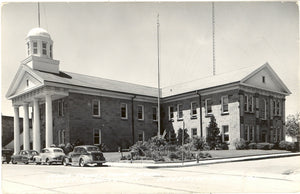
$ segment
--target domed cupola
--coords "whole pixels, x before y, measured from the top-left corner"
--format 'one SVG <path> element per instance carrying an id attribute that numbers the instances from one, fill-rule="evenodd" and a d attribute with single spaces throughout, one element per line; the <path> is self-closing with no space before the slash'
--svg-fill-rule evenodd
<path id="1" fill-rule="evenodd" d="M 55 60 L 53 60 L 53 42 L 50 35 L 47 31 L 42 28 L 34 28 L 28 32 L 26 39 L 27 57 L 23 62 L 32 68 L 36 70 L 55 73 L 59 73 L 59 61 Z"/>

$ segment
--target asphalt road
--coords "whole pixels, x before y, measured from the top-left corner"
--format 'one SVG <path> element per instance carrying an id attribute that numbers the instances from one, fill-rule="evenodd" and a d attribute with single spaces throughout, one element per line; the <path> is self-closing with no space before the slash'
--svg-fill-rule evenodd
<path id="1" fill-rule="evenodd" d="M 5 164 L 2 165 L 2 193 L 9 193 L 81 193 L 79 194 L 88 193 L 179 193 L 222 192 L 269 192 L 273 193 L 300 192 L 300 156 L 291 157 L 251 161 L 216 164 L 178 168 L 166 168 L 158 169 L 136 168 L 98 167 L 85 167 L 85 168 L 56 165 L 49 166 L 43 165 L 30 165 L 17 164 L 19 165 Z"/>

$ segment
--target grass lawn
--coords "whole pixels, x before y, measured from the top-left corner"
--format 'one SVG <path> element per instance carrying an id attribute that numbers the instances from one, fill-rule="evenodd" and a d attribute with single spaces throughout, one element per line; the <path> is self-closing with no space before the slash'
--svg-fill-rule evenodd
<path id="1" fill-rule="evenodd" d="M 289 153 L 289 151 L 281 150 L 262 150 L 254 149 L 250 149 L 248 150 L 214 150 L 204 151 L 202 152 L 207 152 L 211 154 L 212 158 L 213 159 L 222 158 L 241 157 L 246 156 L 263 155 L 270 154 L 285 153 Z M 121 153 L 119 152 L 103 152 L 104 156 L 108 162 L 116 162 L 120 161 L 121 155 Z M 123 152 L 123 155 L 127 155 L 131 153 L 129 152 Z"/>

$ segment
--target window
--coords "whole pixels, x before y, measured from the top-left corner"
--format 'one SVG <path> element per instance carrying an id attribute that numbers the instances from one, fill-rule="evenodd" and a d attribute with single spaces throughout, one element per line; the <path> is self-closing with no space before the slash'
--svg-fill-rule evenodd
<path id="1" fill-rule="evenodd" d="M 254 132 L 254 126 L 251 126 L 245 125 L 245 140 L 251 142 L 255 140 L 255 136 L 253 135 L 255 135 Z"/>
<path id="2" fill-rule="evenodd" d="M 152 107 L 152 115 L 153 121 L 157 121 L 159 119 L 157 117 L 158 111 L 157 107 Z"/>
<path id="3" fill-rule="evenodd" d="M 276 113 L 276 101 L 274 100 L 272 100 L 272 104 L 273 114 L 275 117 Z"/>
<path id="4" fill-rule="evenodd" d="M 193 128 L 191 129 L 192 133 L 192 137 L 198 136 L 197 135 L 197 128 Z"/>
<path id="5" fill-rule="evenodd" d="M 58 144 L 65 144 L 65 130 L 59 130 L 58 133 Z"/>
<path id="6" fill-rule="evenodd" d="M 98 145 L 101 144 L 101 130 L 99 129 L 94 129 L 93 135 L 94 139 L 94 145 Z"/>
<path id="7" fill-rule="evenodd" d="M 37 54 L 38 52 L 38 47 L 37 49 L 38 46 L 36 41 L 34 41 L 33 44 L 33 54 Z"/>
<path id="8" fill-rule="evenodd" d="M 205 102 L 206 115 L 212 114 L 212 100 L 210 99 L 206 99 Z"/>
<path id="9" fill-rule="evenodd" d="M 183 115 L 182 104 L 178 104 L 177 107 L 178 111 L 177 109 L 177 117 L 178 119 L 182 119 L 183 117 Z"/>
<path id="10" fill-rule="evenodd" d="M 279 99 L 276 103 L 276 113 L 277 115 L 281 115 L 280 109 L 281 105 Z"/>
<path id="11" fill-rule="evenodd" d="M 42 42 L 42 53 L 43 55 L 47 55 L 47 43 L 46 42 Z"/>
<path id="12" fill-rule="evenodd" d="M 50 45 L 50 58 L 53 58 L 52 45 Z"/>
<path id="13" fill-rule="evenodd" d="M 58 103 L 58 116 L 64 116 L 64 101 L 63 100 L 59 100 Z"/>
<path id="14" fill-rule="evenodd" d="M 267 103 L 265 99 L 263 99 L 262 104 L 263 102 L 261 112 L 261 118 L 264 120 L 266 120 L 267 114 L 267 109 L 266 111 L 267 107 L 267 104 L 265 103 Z"/>
<path id="15" fill-rule="evenodd" d="M 121 103 L 121 118 L 123 119 L 127 119 L 127 104 L 123 103 Z"/>
<path id="16" fill-rule="evenodd" d="M 249 112 L 253 112 L 253 96 L 249 96 L 248 101 L 248 110 Z"/>
<path id="17" fill-rule="evenodd" d="M 27 46 L 27 52 L 29 56 L 30 54 L 30 43 L 28 41 Z"/>
<path id="18" fill-rule="evenodd" d="M 247 125 L 245 125 L 245 130 L 244 133 L 245 131 L 244 136 L 245 141 L 249 141 L 249 126 Z"/>
<path id="19" fill-rule="evenodd" d="M 246 94 L 244 97 L 244 111 L 247 112 L 248 110 L 248 97 Z"/>
<path id="20" fill-rule="evenodd" d="M 228 96 L 222 96 L 221 99 L 222 109 L 222 113 L 228 113 Z"/>
<path id="21" fill-rule="evenodd" d="M 138 141 L 140 141 L 144 142 L 144 131 L 139 131 L 138 134 Z"/>
<path id="22" fill-rule="evenodd" d="M 229 142 L 229 129 L 228 125 L 224 125 L 223 127 L 222 125 L 222 141 L 225 142 Z"/>
<path id="23" fill-rule="evenodd" d="M 197 103 L 196 102 L 192 102 L 191 105 L 191 116 L 196 116 L 197 114 Z"/>
<path id="24" fill-rule="evenodd" d="M 29 85 L 29 80 L 27 78 L 26 83 L 27 88 Z"/>
<path id="25" fill-rule="evenodd" d="M 265 83 L 265 76 L 262 76 L 262 83 Z"/>
<path id="26" fill-rule="evenodd" d="M 144 106 L 140 105 L 138 105 L 138 120 L 144 120 Z"/>
<path id="27" fill-rule="evenodd" d="M 101 113 L 100 115 L 100 100 L 93 100 L 92 102 L 92 106 L 93 116 L 98 117 L 100 117 Z"/>
<path id="28" fill-rule="evenodd" d="M 173 106 L 169 106 L 169 120 L 173 119 L 174 117 L 174 107 Z"/>

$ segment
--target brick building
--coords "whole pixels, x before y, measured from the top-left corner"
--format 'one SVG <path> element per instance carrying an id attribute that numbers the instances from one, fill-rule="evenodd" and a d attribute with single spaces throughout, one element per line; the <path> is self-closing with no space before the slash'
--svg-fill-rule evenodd
<path id="1" fill-rule="evenodd" d="M 7 98 L 11 100 L 14 108 L 14 144 L 15 152 L 20 149 L 19 107 L 24 108 L 23 125 L 23 142 L 25 149 L 30 149 L 29 116 L 28 107 L 32 107 L 33 113 L 32 137 L 33 149 L 40 151 L 41 147 L 49 147 L 52 143 L 56 144 L 80 141 L 85 144 L 99 144 L 104 143 L 111 150 L 115 150 L 119 147 L 126 148 L 137 141 L 147 139 L 157 134 L 158 117 L 157 108 L 157 88 L 100 78 L 68 72 L 64 72 L 59 69 L 59 61 L 53 59 L 53 42 L 48 32 L 40 28 L 35 28 L 28 33 L 26 41 L 27 53 L 27 58 L 23 60 L 7 93 Z M 190 136 L 206 136 L 210 116 L 214 115 L 221 131 L 223 141 L 228 143 L 231 149 L 235 139 L 243 138 L 248 141 L 263 142 L 273 142 L 283 139 L 283 129 L 285 114 L 285 97 L 291 93 L 270 66 L 267 63 L 259 67 L 251 67 L 227 73 L 204 78 L 192 82 L 161 88 L 160 104 L 161 134 L 166 129 L 174 128 L 175 132 L 185 124 Z"/>

